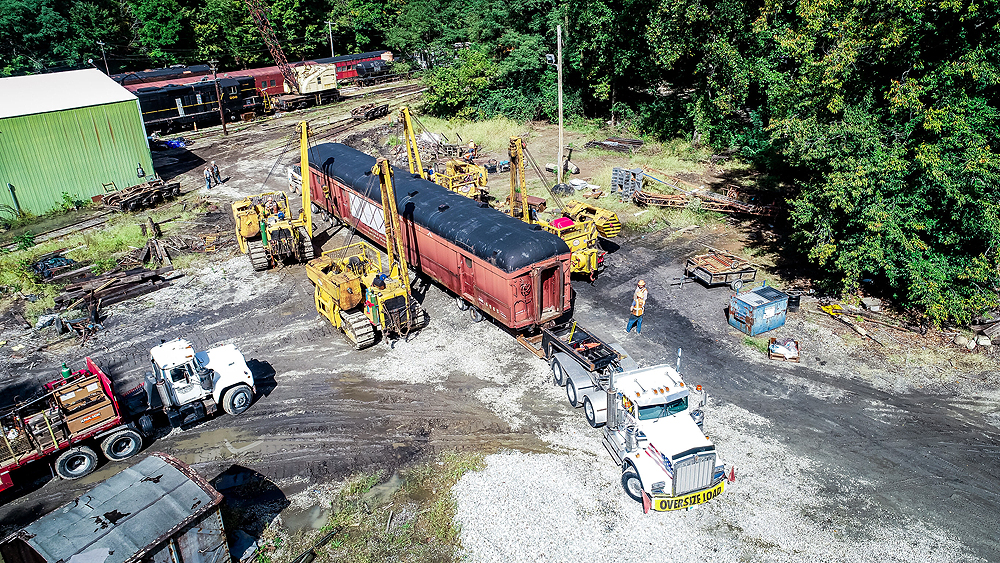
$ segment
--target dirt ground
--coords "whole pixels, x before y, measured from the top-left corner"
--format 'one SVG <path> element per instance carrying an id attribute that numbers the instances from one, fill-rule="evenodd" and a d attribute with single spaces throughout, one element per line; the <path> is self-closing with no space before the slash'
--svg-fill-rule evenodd
<path id="1" fill-rule="evenodd" d="M 645 540 L 682 528 L 684 540 L 671 543 L 680 560 L 703 560 L 712 549 L 721 560 L 766 561 L 807 560 L 1000 561 L 1000 500 L 996 492 L 1000 446 L 1000 373 L 991 352 L 957 353 L 948 335 L 876 330 L 886 349 L 861 339 L 842 323 L 815 313 L 816 301 L 804 296 L 801 310 L 770 336 L 798 338 L 804 351 L 801 364 L 771 362 L 725 321 L 729 289 L 676 284 L 686 258 L 708 246 L 734 248 L 753 242 L 745 222 L 728 221 L 679 235 L 669 228 L 614 241 L 606 270 L 595 283 L 575 282 L 574 318 L 613 342 L 619 342 L 644 365 L 672 362 L 683 348 L 682 370 L 689 382 L 705 384 L 712 398 L 707 429 L 739 476 L 726 494 L 697 512 L 646 515 L 620 491 L 615 468 L 580 413 L 569 407 L 561 390 L 552 385 L 547 365 L 517 345 L 508 332 L 489 322 L 473 323 L 442 288 L 416 279 L 417 296 L 430 316 L 429 326 L 406 341 L 383 341 L 357 352 L 314 309 L 311 285 L 300 265 L 290 265 L 259 274 L 231 246 L 198 262 L 170 287 L 109 309 L 104 331 L 82 348 L 68 343 L 23 356 L 0 348 L 0 382 L 8 396 L 28 394 L 33 384 L 53 378 L 61 362 L 93 356 L 123 390 L 140 381 L 151 345 L 180 336 L 202 347 L 232 342 L 244 352 L 258 381 L 259 397 L 241 417 L 222 416 L 154 438 L 145 448 L 179 456 L 226 493 L 259 476 L 274 486 L 255 498 L 255 517 L 242 524 L 253 535 L 267 528 L 314 529 L 327 521 L 331 498 L 345 477 L 359 471 L 385 470 L 386 474 L 442 451 L 473 450 L 489 454 L 487 470 L 466 476 L 456 488 L 465 558 L 471 561 L 565 560 L 576 556 L 563 534 L 602 525 L 586 545 L 603 554 L 627 553 L 642 559 L 660 548 Z M 297 159 L 294 124 L 303 117 L 319 128 L 343 118 L 349 106 L 336 106 L 232 128 L 225 139 L 215 129 L 192 134 L 190 150 L 154 153 L 158 173 L 180 179 L 184 190 L 218 205 L 199 221 L 203 230 L 229 230 L 228 202 L 248 194 L 286 189 L 285 167 Z M 10 531 L 57 507 L 124 467 L 109 463 L 85 479 L 70 482 L 53 479 L 44 464 L 13 473 L 19 487 L 0 495 L 2 531 Z M 646 279 L 651 296 L 641 335 L 624 333 L 632 288 L 638 277 Z M 376 122 L 339 136 L 371 151 L 386 128 Z M 343 244 L 350 234 L 320 221 L 317 240 L 327 249 Z M 200 168 L 214 159 L 228 181 L 206 191 Z M 6 316 L 0 323 L 0 340 L 14 340 L 23 334 Z M 554 520 L 550 529 L 532 519 L 554 509 L 569 520 Z M 518 529 L 520 541 L 497 541 Z M 506 174 L 490 181 L 506 187 Z M 577 161 L 594 166 L 582 153 Z"/>

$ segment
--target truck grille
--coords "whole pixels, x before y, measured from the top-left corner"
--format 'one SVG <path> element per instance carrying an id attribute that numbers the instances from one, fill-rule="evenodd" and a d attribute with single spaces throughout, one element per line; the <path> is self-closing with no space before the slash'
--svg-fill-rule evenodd
<path id="1" fill-rule="evenodd" d="M 714 452 L 696 454 L 674 463 L 673 495 L 676 496 L 709 487 L 712 483 L 716 459 Z"/>

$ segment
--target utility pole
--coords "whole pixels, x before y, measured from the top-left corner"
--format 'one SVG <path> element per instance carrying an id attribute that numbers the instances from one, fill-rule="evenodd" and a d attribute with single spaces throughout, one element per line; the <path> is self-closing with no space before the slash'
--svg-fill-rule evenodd
<path id="1" fill-rule="evenodd" d="M 213 59 L 209 61 L 213 75 L 213 79 L 215 83 L 215 87 L 216 91 L 219 110 L 224 136 L 228 134 L 227 133 L 225 117 L 222 105 L 222 98 L 217 76 L 217 67 L 218 61 Z"/>
<path id="2" fill-rule="evenodd" d="M 106 74 L 110 76 L 110 73 L 106 56 L 105 49 L 104 50 L 105 43 L 97 40 L 97 44 L 101 47 L 102 53 L 102 58 L 103 58 L 106 69 Z"/>
<path id="3" fill-rule="evenodd" d="M 334 48 L 332 34 L 332 22 L 328 20 L 326 22 L 328 25 L 329 38 L 331 51 L 331 57 L 335 56 L 334 52 Z"/>
<path id="4" fill-rule="evenodd" d="M 562 38 L 561 25 L 557 25 L 557 65 L 558 87 L 558 150 L 557 177 L 558 183 L 563 183 L 563 149 L 564 145 L 563 126 L 563 77 Z"/>

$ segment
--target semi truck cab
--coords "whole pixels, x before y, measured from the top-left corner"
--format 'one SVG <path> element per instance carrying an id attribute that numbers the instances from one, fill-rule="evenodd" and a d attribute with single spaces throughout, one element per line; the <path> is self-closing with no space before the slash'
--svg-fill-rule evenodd
<path id="1" fill-rule="evenodd" d="M 622 485 L 628 495 L 648 508 L 659 511 L 687 508 L 706 502 L 724 492 L 725 466 L 718 457 L 715 446 L 702 430 L 707 395 L 698 386 L 693 390 L 686 385 L 678 372 L 667 364 L 610 375 L 607 404 L 603 442 L 610 455 L 622 466 Z"/>
<path id="2" fill-rule="evenodd" d="M 219 404 L 228 414 L 236 415 L 245 411 L 251 405 L 255 392 L 253 377 L 241 352 L 231 344 L 218 347 L 196 353 L 188 340 L 176 339 L 153 347 L 150 353 L 151 371 L 146 373 L 146 396 L 150 408 L 162 408 L 173 427 L 180 427 L 215 413 Z"/>

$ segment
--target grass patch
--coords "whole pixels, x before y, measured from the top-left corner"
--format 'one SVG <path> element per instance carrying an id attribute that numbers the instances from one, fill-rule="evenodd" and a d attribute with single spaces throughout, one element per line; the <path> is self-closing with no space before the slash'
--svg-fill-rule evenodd
<path id="1" fill-rule="evenodd" d="M 65 256 L 83 264 L 90 264 L 93 272 L 99 274 L 115 268 L 120 257 L 132 249 L 144 246 L 148 237 L 143 236 L 138 223 L 148 217 L 159 223 L 177 215 L 181 221 L 192 218 L 194 211 L 179 212 L 174 205 L 159 210 L 147 212 L 139 215 L 116 215 L 100 228 L 72 234 L 55 239 L 44 241 L 26 249 L 0 254 L 0 294 L 10 297 L 0 304 L 0 308 L 6 308 L 12 303 L 14 294 L 34 295 L 39 298 L 26 306 L 25 315 L 30 322 L 35 322 L 37 316 L 54 307 L 54 298 L 62 288 L 60 284 L 44 283 L 32 272 L 31 267 L 42 255 L 66 248 Z M 165 236 L 181 229 L 181 225 L 175 221 L 161 225 Z"/>
<path id="2" fill-rule="evenodd" d="M 759 338 L 755 338 L 748 336 L 744 336 L 743 340 L 743 344 L 749 347 L 757 350 L 763 354 L 767 356 L 768 349 L 769 339 Z"/>
<path id="3" fill-rule="evenodd" d="M 523 134 L 527 129 L 523 124 L 504 118 L 476 121 L 470 121 L 454 119 L 450 120 L 441 119 L 428 116 L 420 116 L 419 120 L 431 133 L 443 133 L 450 143 L 459 144 L 466 144 L 470 141 L 474 141 L 486 151 L 494 152 L 506 155 L 510 137 Z"/>
<path id="4" fill-rule="evenodd" d="M 385 474 L 381 472 L 362 474 L 350 479 L 333 502 L 333 514 L 324 529 L 284 537 L 280 534 L 271 534 L 263 543 L 271 547 L 258 555 L 258 563 L 285 563 L 291 561 L 332 530 L 340 528 L 340 532 L 326 545 L 316 549 L 316 562 L 332 561 L 358 563 L 391 561 L 410 562 L 443 562 L 458 561 L 460 527 L 455 521 L 456 504 L 450 490 L 466 472 L 482 470 L 485 466 L 482 454 L 448 452 L 433 460 L 402 472 L 398 489 L 375 493 L 372 488 L 384 481 Z"/>

